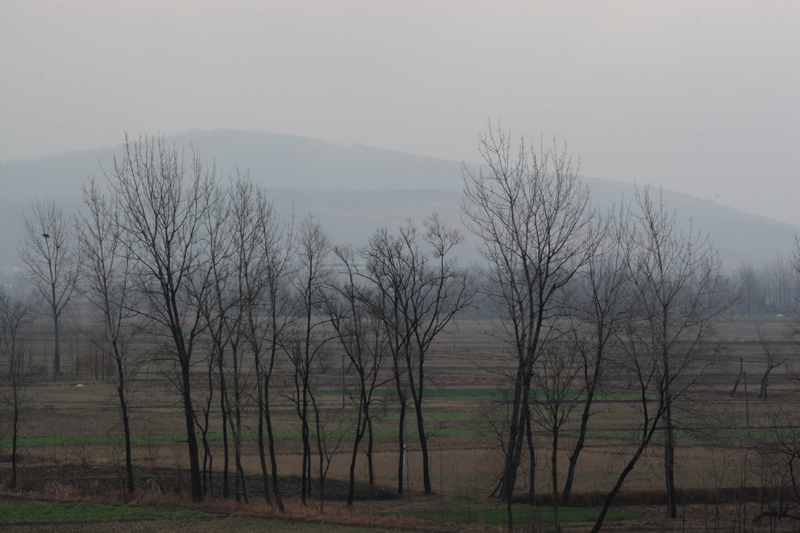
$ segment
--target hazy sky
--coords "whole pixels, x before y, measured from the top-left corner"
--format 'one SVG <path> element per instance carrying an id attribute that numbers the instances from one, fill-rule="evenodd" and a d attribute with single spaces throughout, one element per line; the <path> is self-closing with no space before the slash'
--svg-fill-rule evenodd
<path id="1" fill-rule="evenodd" d="M 556 138 L 582 161 L 582 174 L 599 178 L 650 183 L 712 199 L 739 209 L 800 225 L 800 1 L 545 1 L 539 2 L 371 1 L 149 2 L 1 0 L 0 5 L 0 161 L 119 144 L 124 133 L 176 133 L 193 129 L 229 128 L 294 134 L 466 161 L 478 161 L 477 137 L 491 119 L 534 140 Z"/>

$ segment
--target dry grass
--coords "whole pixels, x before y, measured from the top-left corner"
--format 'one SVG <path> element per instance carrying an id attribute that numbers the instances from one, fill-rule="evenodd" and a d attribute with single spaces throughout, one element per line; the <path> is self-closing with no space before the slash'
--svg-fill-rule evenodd
<path id="1" fill-rule="evenodd" d="M 730 344 L 727 362 L 715 366 L 676 415 L 688 428 L 679 434 L 676 471 L 684 512 L 694 513 L 693 524 L 740 524 L 736 530 L 755 530 L 741 525 L 756 511 L 737 507 L 736 498 L 754 507 L 763 473 L 753 452 L 722 429 L 746 427 L 748 416 L 751 427 L 768 426 L 775 409 L 797 405 L 794 384 L 784 378 L 791 362 L 773 373 L 769 402 L 754 399 L 765 360 L 754 342 L 755 324 L 722 325 Z M 493 490 L 502 466 L 502 455 L 483 415 L 485 402 L 434 397 L 427 403 L 431 476 L 435 497 L 418 499 L 422 486 L 419 445 L 414 435 L 408 435 L 408 478 L 403 482 L 414 497 L 390 502 L 365 501 L 348 510 L 338 502 L 329 503 L 322 518 L 314 506 L 305 507 L 288 497 L 290 519 L 357 524 L 367 527 L 398 526 L 398 519 L 375 517 L 376 512 L 401 505 L 433 505 L 459 507 L 497 503 L 483 498 Z M 25 480 L 38 464 L 66 467 L 92 474 L 92 465 L 121 473 L 122 445 L 74 443 L 22 448 L 21 483 L 53 498 L 108 498 L 138 504 L 194 505 L 175 492 L 188 486 L 169 477 L 179 470 L 187 474 L 186 444 L 176 442 L 136 442 L 133 462 L 143 488 L 130 499 L 117 491 L 73 487 L 68 480 L 53 479 L 51 484 Z M 23 420 L 21 437 L 51 436 L 118 435 L 121 431 L 114 383 L 64 377 L 56 383 L 40 382 L 27 388 L 31 402 Z M 599 402 L 590 428 L 610 432 L 592 436 L 579 461 L 575 484 L 576 500 L 586 505 L 597 505 L 633 452 L 634 440 L 629 433 L 638 427 L 638 406 L 630 397 L 624 377 L 611 376 L 603 385 L 619 394 Z M 437 387 L 499 387 L 500 377 L 477 369 L 474 363 L 493 367 L 503 362 L 476 325 L 462 322 L 460 331 L 435 345 L 428 373 Z M 154 379 L 138 382 L 131 397 L 133 431 L 139 435 L 179 434 L 184 423 L 178 396 L 165 380 Z M 655 441 L 629 478 L 618 502 L 622 505 L 658 505 L 662 499 L 663 471 L 660 443 Z M 397 485 L 396 408 L 388 402 L 375 406 L 376 429 L 387 433 L 376 438 L 374 460 L 378 484 L 391 490 Z M 225 500 L 210 499 L 200 505 L 226 516 L 276 517 L 274 510 L 255 497 L 248 507 Z M 301 475 L 300 440 L 294 437 L 277 440 L 280 476 Z M 537 493 L 549 492 L 549 436 L 538 429 Z M 276 432 L 298 431 L 300 427 L 292 408 L 277 389 L 274 421 Z M 352 444 L 346 437 L 333 460 L 328 479 L 346 481 Z M 261 469 L 255 440 L 244 441 L 244 470 L 257 481 Z M 745 401 L 743 385 L 733 399 L 727 396 L 739 371 L 739 357 L 744 358 L 750 397 Z M 366 457 L 361 453 L 356 466 L 356 482 L 367 483 Z M 222 472 L 222 442 L 213 440 L 214 472 Z M 331 409 L 341 409 L 341 395 L 320 395 L 321 404 Z M 334 392 L 341 377 L 334 370 L 325 380 Z M 567 472 L 567 453 L 558 456 L 560 473 Z M 255 428 L 255 411 L 246 411 L 249 432 Z M 561 439 L 565 450 L 574 443 L 574 437 L 566 432 Z M 526 491 L 527 472 L 521 472 L 519 492 Z M 212 430 L 218 431 L 222 422 L 216 414 L 211 419 Z M 573 415 L 565 429 L 577 428 L 578 418 Z M 7 464 L 1 464 L 0 477 L 8 480 Z M 424 525 L 410 521 L 405 527 L 417 530 Z M 779 325 L 769 323 L 765 328 L 777 334 Z M 688 429 L 700 427 L 706 433 L 690 433 Z M 42 336 L 40 348 L 47 346 L 46 336 Z M 458 430 L 466 433 L 448 433 L 444 430 Z M 691 505 L 702 502 L 697 510 Z"/>

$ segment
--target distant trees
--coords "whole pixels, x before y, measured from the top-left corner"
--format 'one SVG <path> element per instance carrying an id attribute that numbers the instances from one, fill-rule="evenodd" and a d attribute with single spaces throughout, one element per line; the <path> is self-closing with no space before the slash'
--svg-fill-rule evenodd
<path id="1" fill-rule="evenodd" d="M 38 200 L 32 205 L 31 214 L 23 216 L 23 233 L 18 246 L 19 255 L 26 267 L 25 278 L 34 285 L 47 304 L 53 321 L 54 335 L 53 378 L 61 374 L 61 358 L 59 320 L 64 310 L 70 303 L 75 293 L 81 270 L 81 260 L 75 240 L 73 220 L 50 198 Z"/>
<path id="2" fill-rule="evenodd" d="M 800 303 L 795 296 L 800 289 L 800 281 L 793 273 L 793 258 L 788 258 L 777 255 L 770 260 L 757 265 L 750 262 L 744 262 L 737 267 L 733 276 L 741 295 L 740 299 L 735 308 L 737 313 L 744 316 L 782 315 L 789 316 L 797 314 L 800 310 Z"/>

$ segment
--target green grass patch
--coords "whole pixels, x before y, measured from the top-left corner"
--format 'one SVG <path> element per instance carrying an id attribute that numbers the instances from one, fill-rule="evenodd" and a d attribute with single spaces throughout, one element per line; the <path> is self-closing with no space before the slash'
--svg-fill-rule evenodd
<path id="1" fill-rule="evenodd" d="M 96 521 L 131 520 L 177 518 L 187 518 L 208 517 L 213 515 L 200 511 L 145 507 L 128 507 L 88 503 L 69 503 L 59 504 L 39 503 L 37 504 L 25 504 L 7 508 L 0 508 L 0 524 L 25 523 L 35 522 Z"/>
<path id="2" fill-rule="evenodd" d="M 492 525 L 499 525 L 506 524 L 508 520 L 506 508 L 477 508 L 475 509 L 452 509 L 448 510 L 432 509 L 406 511 L 394 514 L 438 522 L 453 522 L 464 523 L 481 522 Z M 539 507 L 534 510 L 530 507 L 516 506 L 512 508 L 513 519 L 516 524 L 534 521 L 545 523 L 554 523 L 554 517 L 552 507 Z M 599 516 L 600 510 L 594 509 L 567 507 L 561 507 L 560 514 L 562 523 L 595 522 Z M 644 515 L 613 511 L 609 511 L 604 521 L 639 520 L 644 519 Z"/>

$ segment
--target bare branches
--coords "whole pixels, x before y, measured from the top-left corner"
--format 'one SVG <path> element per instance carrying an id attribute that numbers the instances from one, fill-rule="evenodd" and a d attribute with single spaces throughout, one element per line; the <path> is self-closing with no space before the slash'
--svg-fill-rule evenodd
<path id="1" fill-rule="evenodd" d="M 54 378 L 61 373 L 60 362 L 60 350 L 59 319 L 64 309 L 70 302 L 75 292 L 81 270 L 81 259 L 75 242 L 72 222 L 52 199 L 36 200 L 32 207 L 30 216 L 23 216 L 23 235 L 18 246 L 19 255 L 26 266 L 25 276 L 37 289 L 49 306 L 49 312 L 53 319 L 55 344 L 54 353 Z"/>
<path id="2" fill-rule="evenodd" d="M 588 258 L 594 246 L 589 224 L 592 216 L 588 189 L 578 181 L 577 166 L 565 150 L 528 147 L 522 139 L 516 151 L 512 148 L 510 136 L 499 127 L 495 131 L 490 124 L 487 133 L 480 138 L 480 152 L 485 164 L 477 173 L 463 167 L 465 201 L 462 207 L 467 227 L 480 239 L 480 248 L 487 265 L 481 271 L 489 298 L 495 305 L 501 334 L 515 357 L 514 395 L 508 429 L 509 437 L 500 496 L 509 502 L 515 486 L 525 428 L 529 418 L 529 391 L 536 361 L 541 347 L 543 327 L 560 314 L 559 296 Z"/>
<path id="3" fill-rule="evenodd" d="M 128 255 L 132 263 L 136 289 L 145 299 L 147 305 L 139 308 L 138 313 L 156 327 L 157 332 L 165 331 L 171 341 L 169 345 L 178 364 L 180 375 L 176 382 L 183 398 L 191 474 L 192 496 L 196 502 L 203 498 L 200 475 L 190 374 L 193 349 L 203 326 L 200 303 L 211 288 L 207 274 L 209 231 L 208 216 L 215 197 L 216 175 L 214 167 L 207 169 L 201 164 L 199 154 L 194 151 L 188 163 L 183 151 L 167 145 L 163 138 L 141 137 L 132 141 L 126 136 L 123 156 L 114 159 L 113 169 L 105 174 L 118 212 L 118 225 Z"/>

